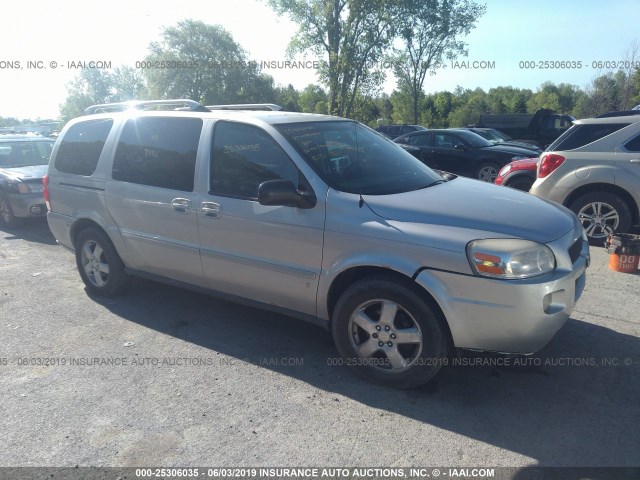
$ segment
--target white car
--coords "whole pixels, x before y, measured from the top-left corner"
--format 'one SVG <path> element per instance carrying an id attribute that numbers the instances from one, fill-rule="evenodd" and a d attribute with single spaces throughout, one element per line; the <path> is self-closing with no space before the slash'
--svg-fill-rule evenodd
<path id="1" fill-rule="evenodd" d="M 608 235 L 614 232 L 623 233 L 628 232 L 631 226 L 640 224 L 640 111 L 635 115 L 622 112 L 617 116 L 613 113 L 596 118 L 578 120 L 542 154 L 537 171 L 537 179 L 530 190 L 531 194 L 551 200 L 566 206 L 577 214 L 592 244 L 602 246 Z"/>

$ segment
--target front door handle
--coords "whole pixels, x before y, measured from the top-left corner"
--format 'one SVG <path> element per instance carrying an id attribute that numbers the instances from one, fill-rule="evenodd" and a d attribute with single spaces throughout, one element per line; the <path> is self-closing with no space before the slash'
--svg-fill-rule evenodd
<path id="1" fill-rule="evenodd" d="M 640 158 L 636 159 L 632 159 L 631 158 L 630 163 L 640 164 Z"/>
<path id="2" fill-rule="evenodd" d="M 179 212 L 185 212 L 189 210 L 191 203 L 192 202 L 188 199 L 182 198 L 175 198 L 171 201 L 171 205 L 174 209 L 175 210 Z"/>
<path id="3" fill-rule="evenodd" d="M 201 210 L 204 215 L 208 217 L 214 218 L 218 218 L 222 217 L 223 210 L 221 206 L 217 203 L 213 202 L 202 202 L 201 206 Z"/>

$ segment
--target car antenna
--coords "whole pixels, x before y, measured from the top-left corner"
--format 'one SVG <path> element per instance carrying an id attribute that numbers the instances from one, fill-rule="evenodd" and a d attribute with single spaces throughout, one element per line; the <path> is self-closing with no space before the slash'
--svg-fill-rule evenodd
<path id="1" fill-rule="evenodd" d="M 365 201 L 361 193 L 359 193 L 359 208 L 362 208 L 365 202 Z"/>

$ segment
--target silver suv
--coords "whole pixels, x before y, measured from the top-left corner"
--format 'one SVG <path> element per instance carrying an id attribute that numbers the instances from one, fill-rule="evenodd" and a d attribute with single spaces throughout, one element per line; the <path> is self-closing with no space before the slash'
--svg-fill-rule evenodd
<path id="1" fill-rule="evenodd" d="M 631 226 L 640 223 L 640 111 L 627 112 L 616 112 L 596 118 L 578 120 L 542 154 L 537 171 L 537 179 L 530 190 L 531 194 L 552 200 L 568 207 L 578 215 L 592 244 L 603 245 L 606 238 L 612 232 L 628 232 Z"/>
<path id="2" fill-rule="evenodd" d="M 47 172 L 47 167 L 54 142 L 52 139 L 38 135 L 30 134 L 0 134 L 0 225 L 10 228 L 19 226 L 24 219 L 35 217 L 44 217 L 47 211 L 42 196 L 42 178 Z"/>
<path id="3" fill-rule="evenodd" d="M 384 136 L 355 121 L 329 116 L 282 112 L 216 111 L 123 111 L 84 116 L 67 123 L 54 148 L 44 191 L 49 205 L 48 222 L 58 242 L 75 253 L 78 270 L 90 293 L 109 296 L 125 291 L 129 275 L 142 276 L 271 309 L 321 325 L 331 331 L 342 361 L 367 378 L 389 386 L 414 387 L 431 379 L 446 361 L 452 347 L 504 352 L 530 353 L 543 347 L 564 324 L 584 288 L 589 249 L 582 227 L 570 210 L 514 190 L 433 171 Z"/>

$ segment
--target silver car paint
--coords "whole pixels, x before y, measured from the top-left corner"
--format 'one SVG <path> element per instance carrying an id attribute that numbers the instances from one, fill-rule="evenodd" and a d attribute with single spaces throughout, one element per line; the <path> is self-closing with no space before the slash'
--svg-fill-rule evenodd
<path id="1" fill-rule="evenodd" d="M 542 348 L 567 320 L 585 285 L 586 276 L 585 271 L 589 261 L 589 247 L 586 241 L 582 242 L 580 257 L 572 264 L 567 252 L 570 245 L 582 236 L 583 227 L 578 224 L 562 238 L 548 244 L 556 256 L 557 268 L 553 273 L 525 280 L 502 281 L 429 269 L 422 271 L 416 281 L 432 294 L 445 314 L 456 346 L 463 348 L 515 353 L 532 353 Z"/>
<path id="2" fill-rule="evenodd" d="M 565 206 L 568 202 L 571 193 L 584 186 L 600 184 L 616 185 L 622 188 L 635 200 L 636 206 L 640 206 L 640 163 L 630 161 L 640 159 L 640 153 L 623 152 L 622 146 L 639 134 L 640 130 L 640 118 L 635 116 L 629 117 L 615 117 L 595 119 L 577 120 L 574 124 L 587 124 L 627 123 L 631 124 L 611 134 L 578 148 L 565 151 L 548 151 L 544 153 L 555 153 L 565 157 L 565 161 L 546 177 L 536 179 L 529 193 L 539 197 L 549 199 Z"/>
<path id="3" fill-rule="evenodd" d="M 582 288 L 588 248 L 585 243 L 580 261 L 570 266 L 567 250 L 582 226 L 566 210 L 517 192 L 463 178 L 408 194 L 364 197 L 362 207 L 359 196 L 330 189 L 271 125 L 299 121 L 330 121 L 336 118 L 316 115 L 263 113 L 254 115 L 224 112 L 197 114 L 169 112 L 163 115 L 197 115 L 205 120 L 198 153 L 195 192 L 150 192 L 159 189 L 113 181 L 109 176 L 117 137 L 128 114 L 101 115 L 115 120 L 95 174 L 89 178 L 57 173 L 51 161 L 49 186 L 53 211 L 48 214 L 50 228 L 60 243 L 73 249 L 70 232 L 76 222 L 88 219 L 105 229 L 124 262 L 129 268 L 243 297 L 329 321 L 328 296 L 333 280 L 350 268 L 374 266 L 392 270 L 414 279 L 433 296 L 444 312 L 457 346 L 504 351 L 529 352 L 547 342 L 566 319 Z M 214 197 L 207 192 L 209 149 L 213 127 L 217 118 L 253 124 L 267 131 L 281 145 L 308 180 L 317 196 L 317 206 L 308 210 L 285 207 L 266 207 L 255 202 Z M 555 252 L 559 267 L 554 273 L 522 281 L 501 281 L 474 276 L 466 256 L 466 245 L 477 238 L 515 238 L 546 242 Z M 170 204 L 177 194 L 190 201 L 186 212 L 176 212 Z M 203 209 L 204 202 L 218 203 L 223 215 L 212 219 Z M 550 311 L 542 308 L 544 297 L 555 294 Z M 63 139 L 66 130 L 79 119 L 67 125 L 59 137 Z"/>
<path id="4" fill-rule="evenodd" d="M 497 233 L 525 238 L 542 243 L 547 243 L 560 237 L 574 227 L 574 216 L 567 212 L 558 212 L 558 207 L 513 189 L 496 190 L 494 185 L 460 177 L 454 180 L 425 189 L 395 195 L 379 196 L 371 199 L 367 202 L 377 214 L 388 219 L 403 222 L 428 224 L 436 232 L 431 234 L 433 244 L 441 247 L 449 242 L 460 243 L 456 234 L 453 239 L 448 240 L 449 236 L 460 229 L 475 230 L 487 233 Z M 463 248 L 469 240 L 468 236 L 462 236 Z M 465 195 L 459 194 L 463 190 Z"/>
<path id="5" fill-rule="evenodd" d="M 31 208 L 35 206 L 44 207 L 44 202 L 42 193 L 38 192 L 32 193 L 9 193 L 9 200 L 14 216 L 23 218 L 34 217 Z M 3 175 L 11 181 L 20 181 L 32 179 L 41 179 L 47 172 L 48 165 L 35 165 L 33 166 L 7 168 L 1 168 Z M 40 214 L 34 216 L 43 216 L 46 214 L 46 209 Z"/>

